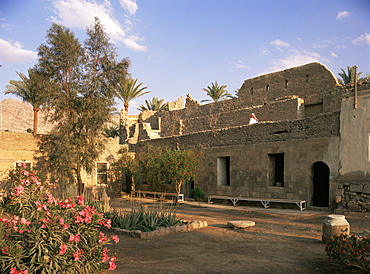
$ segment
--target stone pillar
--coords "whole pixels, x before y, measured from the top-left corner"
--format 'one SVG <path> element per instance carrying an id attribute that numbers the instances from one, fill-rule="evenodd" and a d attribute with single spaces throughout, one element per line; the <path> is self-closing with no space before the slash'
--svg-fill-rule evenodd
<path id="1" fill-rule="evenodd" d="M 322 234 L 322 241 L 326 244 L 332 241 L 334 236 L 338 236 L 342 234 L 349 235 L 350 231 L 350 225 L 347 220 L 346 220 L 344 215 L 338 215 L 332 214 L 327 216 L 325 220 L 323 221 Z"/>

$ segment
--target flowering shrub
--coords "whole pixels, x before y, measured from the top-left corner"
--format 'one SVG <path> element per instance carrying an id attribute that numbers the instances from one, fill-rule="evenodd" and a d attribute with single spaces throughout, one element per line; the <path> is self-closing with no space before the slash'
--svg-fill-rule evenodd
<path id="1" fill-rule="evenodd" d="M 364 237 L 352 235 L 346 235 L 342 234 L 342 235 L 334 237 L 333 241 L 327 244 L 325 249 L 329 257 L 340 260 L 343 263 L 360 268 L 364 270 L 370 270 L 370 237 Z"/>
<path id="2" fill-rule="evenodd" d="M 34 174 L 26 170 L 25 164 L 21 163 L 11 175 L 15 187 L 3 198 L 2 213 L 0 220 L 0 273 L 22 274 L 41 273 L 84 273 L 88 274 L 99 273 L 105 270 L 114 270 L 116 258 L 107 256 L 108 250 L 103 246 L 111 240 L 118 242 L 118 237 L 114 236 L 110 239 L 103 233 L 99 231 L 99 227 L 104 226 L 110 228 L 110 220 L 105 219 L 102 213 L 96 211 L 93 206 L 84 205 L 83 197 L 69 198 L 62 201 L 54 198 L 50 191 L 54 186 L 48 182 L 43 182 Z"/>

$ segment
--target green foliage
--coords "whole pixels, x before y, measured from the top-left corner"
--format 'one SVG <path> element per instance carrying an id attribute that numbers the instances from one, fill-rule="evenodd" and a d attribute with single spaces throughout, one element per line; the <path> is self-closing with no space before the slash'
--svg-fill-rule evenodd
<path id="1" fill-rule="evenodd" d="M 192 195 L 193 198 L 197 201 L 202 201 L 206 199 L 206 195 L 204 191 L 199 187 L 197 187 L 191 191 Z"/>
<path id="2" fill-rule="evenodd" d="M 150 93 L 150 91 L 146 91 L 147 87 L 142 87 L 142 83 L 137 83 L 138 79 L 128 78 L 129 79 L 122 78 L 117 80 L 114 84 L 115 93 L 118 98 L 123 102 L 124 106 L 126 112 L 128 112 L 129 104 L 129 102 L 135 99 L 148 93 Z"/>
<path id="3" fill-rule="evenodd" d="M 201 156 L 202 155 L 191 150 L 181 149 L 171 149 L 167 147 L 161 147 L 148 147 L 148 150 L 138 154 L 139 159 L 140 173 L 143 180 L 149 183 L 156 184 L 168 183 L 169 182 L 173 183 L 177 194 L 180 194 L 182 183 L 193 179 L 199 167 Z"/>
<path id="4" fill-rule="evenodd" d="M 360 268 L 367 271 L 370 271 L 370 236 L 364 237 L 352 235 L 342 235 L 334 237 L 334 240 L 326 245 L 326 252 L 330 258 L 336 259 L 346 264 Z"/>
<path id="5" fill-rule="evenodd" d="M 110 221 L 106 219 L 92 206 L 84 205 L 83 197 L 79 196 L 74 200 L 70 198 L 61 201 L 54 198 L 50 191 L 54 184 L 43 182 L 35 175 L 25 169 L 26 164 L 20 164 L 16 171 L 12 172 L 13 189 L 7 194 L 2 207 L 2 218 L 0 218 L 0 273 L 31 273 L 35 274 L 50 273 L 78 273 L 82 274 L 99 273 L 107 269 L 111 270 L 115 269 L 115 257 L 110 258 L 107 254 L 108 250 L 103 246 L 110 240 L 98 228 L 102 226 L 110 227 Z M 112 240 L 118 242 L 118 237 L 113 235 Z"/>
<path id="6" fill-rule="evenodd" d="M 87 38 L 84 44 L 80 43 L 73 33 L 67 28 L 57 24 L 53 24 L 47 33 L 46 40 L 48 44 L 42 44 L 38 49 L 38 62 L 37 67 L 46 75 L 53 86 L 47 98 L 47 103 L 53 110 L 49 119 L 55 126 L 48 136 L 41 137 L 40 141 L 44 154 L 40 156 L 38 168 L 53 175 L 60 182 L 65 182 L 78 185 L 78 193 L 82 195 L 83 187 L 81 171 L 91 172 L 95 161 L 106 145 L 101 138 L 105 125 L 111 121 L 111 114 L 115 93 L 112 83 L 117 79 L 125 78 L 128 73 L 129 60 L 117 61 L 114 46 L 110 43 L 109 38 L 97 17 L 91 27 L 87 29 Z"/>
<path id="7" fill-rule="evenodd" d="M 137 109 L 137 110 L 142 111 L 148 110 L 155 111 L 160 111 L 164 109 L 165 108 L 164 99 L 159 99 L 155 97 L 154 97 L 150 100 L 152 101 L 145 100 L 146 106 L 142 105 L 140 105 Z"/>
<path id="8" fill-rule="evenodd" d="M 337 74 L 342 78 L 340 80 L 338 77 L 338 80 L 341 85 L 345 85 L 350 83 L 354 83 L 356 78 L 357 82 L 358 81 L 365 81 L 370 80 L 370 77 L 368 73 L 366 76 L 367 77 L 360 78 L 363 72 L 358 72 L 356 73 L 356 66 L 347 66 L 347 71 L 346 71 L 343 69 L 341 69 L 342 72 Z M 356 74 L 356 77 L 355 76 Z"/>
<path id="9" fill-rule="evenodd" d="M 233 98 L 233 96 L 226 90 L 227 86 L 226 85 L 222 85 L 220 86 L 216 80 L 214 84 L 212 81 L 211 85 L 206 88 L 201 89 L 206 92 L 209 97 L 215 102 L 217 102 L 221 100 L 224 100 L 229 98 Z M 200 102 L 203 102 L 210 101 L 209 99 L 205 99 Z"/>
<path id="10" fill-rule="evenodd" d="M 36 135 L 37 131 L 38 121 L 38 113 L 42 105 L 44 105 L 46 102 L 47 91 L 51 88 L 43 73 L 35 68 L 31 68 L 33 69 L 28 69 L 28 77 L 22 73 L 18 72 L 17 73 L 21 80 L 9 80 L 10 85 L 7 84 L 5 94 L 13 94 L 19 96 L 24 101 L 30 104 L 33 108 L 34 115 L 33 126 L 33 131 Z"/>
<path id="11" fill-rule="evenodd" d="M 166 227 L 170 226 L 181 225 L 182 223 L 181 219 L 177 219 L 175 211 L 173 207 L 169 207 L 165 209 L 150 209 L 143 207 L 133 206 L 130 212 L 119 212 L 115 211 L 105 214 L 106 218 L 109 218 L 112 222 L 112 227 L 118 227 L 122 229 L 133 230 L 140 230 L 144 232 L 156 230 L 159 227 Z"/>
<path id="12" fill-rule="evenodd" d="M 108 127 L 105 127 L 104 130 L 104 135 L 108 138 L 114 138 L 119 136 L 119 130 L 117 126 L 112 125 Z"/>
<path id="13" fill-rule="evenodd" d="M 127 184 L 128 183 L 132 181 L 132 177 L 137 174 L 137 163 L 133 157 L 133 156 L 132 152 L 131 155 L 127 150 L 127 148 L 123 148 L 118 151 L 118 158 L 110 167 L 110 171 L 111 171 L 110 175 L 113 182 L 119 182 L 120 185 L 123 180 L 125 180 Z"/>

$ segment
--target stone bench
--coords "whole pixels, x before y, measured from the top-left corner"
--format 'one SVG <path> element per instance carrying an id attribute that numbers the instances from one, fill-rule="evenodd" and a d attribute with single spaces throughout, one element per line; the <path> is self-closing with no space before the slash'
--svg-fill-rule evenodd
<path id="1" fill-rule="evenodd" d="M 147 191 L 131 191 L 131 195 L 134 196 L 142 196 L 145 198 L 148 194 L 148 196 L 152 196 L 154 198 L 163 199 L 166 197 L 177 197 L 178 201 L 184 201 L 184 194 L 170 193 L 165 192 Z"/>
<path id="2" fill-rule="evenodd" d="M 234 207 L 236 205 L 238 201 L 254 201 L 261 202 L 265 209 L 269 207 L 268 205 L 270 202 L 281 203 L 293 203 L 297 205 L 301 211 L 306 209 L 306 201 L 304 200 L 283 199 L 265 198 L 256 198 L 240 197 L 222 196 L 210 195 L 212 196 L 208 196 L 208 203 L 211 203 L 212 198 L 213 199 L 218 199 L 229 200 L 233 203 Z"/>

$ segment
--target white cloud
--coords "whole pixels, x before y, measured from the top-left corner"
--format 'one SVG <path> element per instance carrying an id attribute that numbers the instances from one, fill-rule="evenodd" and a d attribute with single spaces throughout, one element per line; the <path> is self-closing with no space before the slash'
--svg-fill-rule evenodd
<path id="1" fill-rule="evenodd" d="M 54 11 L 57 17 L 53 20 L 67 27 L 74 27 L 84 29 L 92 24 L 94 17 L 98 17 L 104 26 L 106 31 L 114 42 L 120 42 L 124 43 L 126 47 L 139 51 L 145 51 L 147 50 L 146 46 L 140 45 L 134 40 L 127 36 L 127 33 L 132 29 L 132 24 L 127 18 L 123 27 L 119 21 L 114 18 L 113 13 L 114 11 L 110 2 L 107 0 L 100 2 L 93 0 L 53 0 Z M 131 8 L 129 12 L 134 11 Z"/>
<path id="2" fill-rule="evenodd" d="M 279 47 L 288 47 L 291 45 L 288 43 L 286 43 L 279 39 L 277 39 L 271 42 L 270 43 L 270 44 L 275 45 Z"/>
<path id="3" fill-rule="evenodd" d="M 357 38 L 352 41 L 353 43 L 358 44 L 364 42 L 368 44 L 369 46 L 370 44 L 370 34 L 366 34 L 368 33 L 364 34 Z"/>
<path id="4" fill-rule="evenodd" d="M 331 57 L 336 57 L 334 58 L 338 57 L 336 53 L 332 52 L 331 51 L 331 55 L 330 53 Z"/>
<path id="5" fill-rule="evenodd" d="M 136 0 L 119 0 L 121 7 L 128 11 L 131 14 L 129 15 L 134 15 L 138 9 L 138 4 L 137 6 Z"/>
<path id="6" fill-rule="evenodd" d="M 342 11 L 338 12 L 338 13 L 336 17 L 337 20 L 339 20 L 349 16 L 350 14 L 350 12 L 346 11 Z"/>
<path id="7" fill-rule="evenodd" d="M 268 55 L 269 54 L 269 50 L 266 48 L 262 48 L 260 51 L 262 55 Z"/>
<path id="8" fill-rule="evenodd" d="M 321 44 L 314 43 L 312 46 L 314 48 L 324 48 L 329 47 L 329 45 Z"/>
<path id="9" fill-rule="evenodd" d="M 319 53 L 313 52 L 293 50 L 292 49 L 292 54 L 288 56 L 284 59 L 280 59 L 274 60 L 272 62 L 273 66 L 267 68 L 264 72 L 264 73 L 268 73 L 282 70 L 287 69 L 293 67 L 300 66 L 308 63 L 315 62 L 319 62 L 324 63 L 329 62 L 329 60 L 323 57 L 321 57 Z"/>
<path id="10" fill-rule="evenodd" d="M 0 49 L 1 47 L 0 56 L 0 62 L 5 63 L 15 62 L 19 63 L 24 62 L 29 62 L 37 59 L 37 52 L 34 52 L 30 50 L 27 50 L 23 49 L 23 47 L 20 42 L 15 42 L 13 43 L 0 39 Z"/>
<path id="11" fill-rule="evenodd" d="M 240 69 L 250 69 L 252 68 L 245 65 L 243 65 L 239 63 L 236 64 L 235 65 L 234 63 L 233 68 Z"/>

